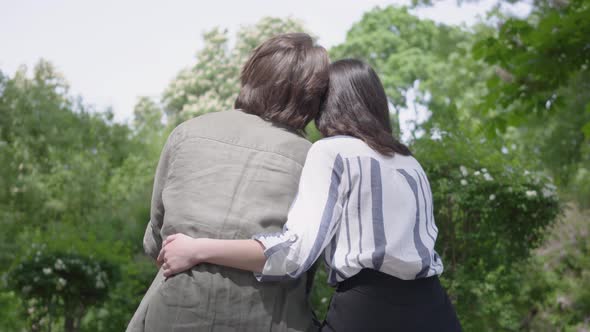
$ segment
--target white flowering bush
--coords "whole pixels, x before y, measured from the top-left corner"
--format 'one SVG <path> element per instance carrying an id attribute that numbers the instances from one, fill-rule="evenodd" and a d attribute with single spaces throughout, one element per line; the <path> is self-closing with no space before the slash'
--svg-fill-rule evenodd
<path id="1" fill-rule="evenodd" d="M 15 288 L 20 289 L 22 294 L 26 297 L 50 297 L 56 294 L 66 297 L 79 298 L 80 296 L 97 300 L 104 297 L 115 269 L 108 262 L 99 262 L 90 257 L 86 257 L 78 255 L 65 253 L 47 253 L 41 248 L 34 255 L 27 260 L 20 263 L 13 269 L 10 278 Z"/>
<path id="2" fill-rule="evenodd" d="M 91 239 L 85 240 L 79 239 L 64 243 L 43 242 L 37 232 L 36 238 L 29 247 L 25 249 L 5 276 L 6 286 L 20 296 L 24 306 L 24 317 L 32 331 L 48 330 L 57 323 L 63 324 L 65 331 L 79 331 L 84 316 L 91 307 L 99 305 L 108 299 L 110 290 L 116 285 L 120 278 L 120 262 L 116 259 L 109 258 L 109 254 L 104 254 L 106 247 L 98 248 L 99 243 Z M 118 252 L 118 245 L 112 247 L 114 253 Z"/>

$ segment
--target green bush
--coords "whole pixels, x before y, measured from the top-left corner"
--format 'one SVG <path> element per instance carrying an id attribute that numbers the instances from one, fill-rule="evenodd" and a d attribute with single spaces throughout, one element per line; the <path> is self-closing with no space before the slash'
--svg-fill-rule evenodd
<path id="1" fill-rule="evenodd" d="M 3 308 L 0 311 L 0 331 L 21 331 L 25 330 L 25 323 L 21 317 L 21 300 L 18 295 L 14 292 L 6 290 L 0 289 L 0 308 Z"/>
<path id="2" fill-rule="evenodd" d="M 464 135 L 443 134 L 441 139 L 434 140 L 426 137 L 415 142 L 412 149 L 428 174 L 433 194 L 435 218 L 439 231 L 436 248 L 446 266 L 442 279 L 455 305 L 462 323 L 466 331 L 518 330 L 523 315 L 534 298 L 519 298 L 520 289 L 527 280 L 527 271 L 523 269 L 533 250 L 541 244 L 548 227 L 555 221 L 560 212 L 560 204 L 550 179 L 538 173 L 527 171 L 519 156 L 501 149 L 497 142 L 489 142 L 484 138 L 474 139 Z"/>
<path id="3" fill-rule="evenodd" d="M 123 246 L 117 243 L 107 243 L 96 240 L 91 234 L 81 234 L 75 228 L 63 225 L 44 231 L 23 232 L 18 241 L 23 244 L 6 277 L 6 287 L 20 296 L 23 303 L 21 310 L 22 316 L 31 330 L 36 331 L 48 329 L 57 324 L 62 324 L 65 331 L 79 331 L 82 319 L 90 307 L 98 305 L 107 300 L 109 293 L 117 284 L 121 278 L 120 267 L 128 253 Z"/>
<path id="4" fill-rule="evenodd" d="M 16 266 L 9 275 L 9 287 L 15 290 L 19 290 L 22 297 L 29 306 L 27 311 L 32 330 L 38 330 L 45 321 L 49 322 L 59 316 L 64 316 L 65 331 L 69 331 L 79 326 L 82 318 L 88 308 L 105 300 L 112 282 L 116 280 L 117 267 L 111 263 L 82 255 L 60 252 L 45 252 L 42 246 L 37 253 L 28 257 Z"/>
<path id="5" fill-rule="evenodd" d="M 576 172 L 571 183 L 568 188 L 575 201 L 579 204 L 581 208 L 590 209 L 590 164 L 588 168 L 581 166 Z"/>
<path id="6" fill-rule="evenodd" d="M 524 296 L 535 297 L 535 301 L 529 308 L 529 313 L 524 327 L 531 331 L 583 331 L 590 328 L 590 241 L 587 241 L 590 237 L 590 215 L 588 211 L 581 211 L 571 204 L 567 208 L 564 218 L 551 229 L 551 235 L 531 262 L 528 284 L 534 286 L 523 292 Z"/>
<path id="7" fill-rule="evenodd" d="M 124 331 L 128 323 L 151 283 L 156 272 L 156 269 L 153 262 L 144 257 L 138 257 L 121 265 L 121 279 L 108 294 L 108 298 L 99 306 L 92 307 L 84 318 L 81 330 L 91 332 L 103 331 L 107 332 L 112 331 Z"/>
<path id="8" fill-rule="evenodd" d="M 143 110 L 135 110 L 145 116 L 133 122 L 137 128 L 114 123 L 110 112 L 99 112 L 68 93 L 67 82 L 46 61 L 40 61 L 29 76 L 26 69 L 19 69 L 12 78 L 0 73 L 0 202 L 0 272 L 3 282 L 0 288 L 0 331 L 21 331 L 24 327 L 35 330 L 44 329 L 64 330 L 64 324 L 85 331 L 123 331 L 155 273 L 155 269 L 144 259 L 134 257 L 131 253 L 141 253 L 141 240 L 149 215 L 149 201 L 154 170 L 165 133 L 158 116 L 147 116 Z M 97 288 L 96 268 L 105 273 L 104 288 Z M 68 270 L 56 270 L 55 264 L 66 266 Z M 42 269 L 49 269 L 52 273 L 44 274 Z"/>

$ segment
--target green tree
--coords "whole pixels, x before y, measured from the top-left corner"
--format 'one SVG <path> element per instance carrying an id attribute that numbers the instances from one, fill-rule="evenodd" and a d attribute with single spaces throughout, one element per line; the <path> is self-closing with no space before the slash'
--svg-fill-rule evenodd
<path id="1" fill-rule="evenodd" d="M 0 298 L 4 300 L 17 297 L 23 300 L 13 301 L 6 311 L 20 314 L 13 321 L 0 322 L 0 330 L 19 329 L 25 321 L 29 329 L 50 328 L 61 325 L 70 330 L 83 328 L 83 319 L 89 311 L 95 311 L 107 304 L 112 297 L 111 291 L 129 283 L 128 279 L 142 280 L 130 272 L 143 264 L 141 260 L 133 261 L 128 258 L 129 252 L 138 252 L 141 245 L 140 235 L 148 218 L 150 188 L 156 156 L 149 162 L 145 142 L 128 126 L 114 123 L 110 112 L 98 112 L 69 94 L 67 82 L 48 62 L 41 60 L 29 76 L 24 66 L 12 77 L 0 74 L 0 226 L 4 229 L 0 236 L 0 272 L 3 282 L 0 288 Z M 90 294 L 97 281 L 84 274 L 84 266 L 92 266 L 95 262 L 107 271 L 123 269 L 108 278 L 100 281 L 105 285 L 100 290 Z M 123 321 L 119 320 L 115 330 L 121 330 L 137 304 L 137 288 L 126 287 L 127 293 L 119 296 L 129 298 L 134 303 L 118 310 L 125 310 Z M 45 278 L 41 264 L 52 265 L 58 260 L 72 268 L 51 274 L 57 278 Z M 33 244 L 52 249 L 37 256 L 30 251 Z M 127 188 L 117 187 L 117 178 L 126 180 Z M 62 308 L 42 313 L 41 308 Z M 130 180 L 124 172 L 132 173 L 136 177 Z M 56 287 L 62 287 L 58 292 L 46 293 Z M 142 174 L 128 172 L 131 164 L 134 172 L 146 172 Z M 136 132 L 146 132 L 145 125 Z M 26 234 L 38 234 L 32 239 Z M 136 160 L 146 161 L 144 166 Z M 150 280 L 145 280 L 145 288 Z"/>
<path id="2" fill-rule="evenodd" d="M 427 131 L 451 131 L 471 129 L 475 130 L 480 122 L 469 110 L 475 105 L 485 92 L 485 83 L 481 80 L 492 73 L 484 63 L 473 59 L 470 50 L 475 41 L 474 33 L 460 27 L 438 24 L 430 20 L 423 20 L 409 13 L 409 9 L 390 6 L 385 8 L 376 8 L 364 14 L 360 22 L 353 25 L 347 34 L 346 42 L 329 50 L 333 60 L 347 57 L 360 58 L 372 65 L 377 71 L 396 111 L 413 110 L 417 107 L 426 107 L 431 113 L 431 120 L 422 127 Z M 472 28 L 479 34 L 490 34 L 489 28 L 482 25 Z M 414 90 L 415 100 L 408 100 L 407 95 L 410 90 Z"/>
<path id="3" fill-rule="evenodd" d="M 587 204 L 590 191 L 590 187 L 584 188 L 584 184 L 589 182 L 587 171 L 590 167 L 590 79 L 590 21 L 590 7 L 588 1 L 582 0 L 566 1 L 535 1 L 530 16 L 524 18 L 510 17 L 500 19 L 501 25 L 496 33 L 480 40 L 474 47 L 474 55 L 494 66 L 497 74 L 488 78 L 486 83 L 489 92 L 479 105 L 486 117 L 492 132 L 508 132 L 508 137 L 523 143 L 524 150 L 534 151 L 533 157 L 539 159 L 544 167 L 550 170 L 559 184 L 568 185 L 574 180 L 572 188 L 578 195 L 580 203 Z"/>

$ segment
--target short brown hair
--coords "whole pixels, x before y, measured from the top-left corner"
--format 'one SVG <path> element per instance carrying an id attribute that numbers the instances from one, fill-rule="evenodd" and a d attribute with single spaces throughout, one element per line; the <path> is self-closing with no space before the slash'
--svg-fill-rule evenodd
<path id="1" fill-rule="evenodd" d="M 297 130 L 301 130 L 316 117 L 319 112 L 321 101 L 328 85 L 329 76 L 328 72 L 329 60 L 327 52 L 323 47 L 315 45 L 311 37 L 304 33 L 289 33 L 275 36 L 258 46 L 243 67 L 241 75 L 241 90 L 235 102 L 235 108 L 261 117 L 272 122 Z"/>

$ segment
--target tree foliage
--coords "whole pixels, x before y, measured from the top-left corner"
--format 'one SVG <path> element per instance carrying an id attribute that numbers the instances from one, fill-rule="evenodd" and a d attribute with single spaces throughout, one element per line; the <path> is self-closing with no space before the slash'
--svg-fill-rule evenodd
<path id="1" fill-rule="evenodd" d="M 147 159 L 143 144 L 126 125 L 113 123 L 111 112 L 97 112 L 69 93 L 67 84 L 61 75 L 47 62 L 41 60 L 29 77 L 24 67 L 11 78 L 3 75 L 0 84 L 0 221 L 3 231 L 0 235 L 1 250 L 0 259 L 4 283 L 2 287 L 3 298 L 17 294 L 22 300 L 11 304 L 23 306 L 12 311 L 19 314 L 0 328 L 28 325 L 28 329 L 37 330 L 55 325 L 68 326 L 68 331 L 83 328 L 81 318 L 86 313 L 107 303 L 110 296 L 108 290 L 116 287 L 117 280 L 125 280 L 130 276 L 125 268 L 129 264 L 140 266 L 142 262 L 129 262 L 129 252 L 139 251 L 141 246 L 141 233 L 148 217 L 150 188 L 155 158 Z M 83 274 L 85 267 L 94 269 L 95 263 L 105 272 L 104 289 L 98 292 L 95 279 Z M 58 276 L 54 266 L 59 260 L 67 266 Z M 47 268 L 52 268 L 51 279 L 42 271 Z M 115 330 L 120 329 L 129 317 L 124 317 Z M 123 172 L 135 172 L 132 180 Z M 48 249 L 31 252 L 33 246 Z M 41 314 L 41 308 L 56 308 Z M 126 183 L 128 187 L 123 190 L 117 187 Z M 26 234 L 36 234 L 33 238 Z M 88 294 L 93 288 L 96 292 Z"/>
<path id="2" fill-rule="evenodd" d="M 590 64 L 590 24 L 587 19 L 590 15 L 590 5 L 585 0 L 575 0 L 557 6 L 546 3 L 538 4 L 531 15 L 525 19 L 511 18 L 504 21 L 496 34 L 478 42 L 474 49 L 476 56 L 491 64 L 497 65 L 497 74 L 488 81 L 489 89 L 484 106 L 491 110 L 505 107 L 507 114 L 498 114 L 497 117 L 509 121 L 518 121 L 517 114 L 537 114 L 550 116 L 554 107 L 558 107 L 565 100 L 559 88 L 566 87 L 581 72 L 587 71 Z"/>
<path id="3" fill-rule="evenodd" d="M 508 131 L 513 140 L 523 141 L 528 149 L 535 152 L 533 157 L 538 158 L 552 173 L 560 184 L 566 185 L 571 184 L 582 204 L 588 204 L 581 199 L 589 190 L 584 184 L 588 182 L 587 171 L 590 167 L 590 70 L 590 3 L 585 0 L 566 1 L 539 1 L 534 3 L 532 13 L 526 18 L 509 17 L 501 20 L 501 26 L 495 34 L 479 40 L 474 47 L 474 56 L 495 67 L 496 75 L 489 77 L 486 83 L 488 92 L 478 108 L 484 112 L 491 133 Z"/>
<path id="4" fill-rule="evenodd" d="M 422 127 L 428 131 L 432 129 L 445 130 L 467 130 L 455 126 L 465 124 L 471 126 L 477 124 L 477 120 L 470 111 L 485 92 L 485 84 L 481 79 L 490 75 L 490 70 L 480 61 L 473 59 L 470 51 L 475 39 L 473 33 L 460 27 L 438 24 L 430 20 L 419 18 L 409 13 L 409 9 L 390 6 L 382 9 L 376 8 L 364 15 L 360 22 L 354 24 L 347 34 L 346 41 L 330 50 L 332 60 L 346 57 L 361 58 L 376 68 L 384 85 L 387 94 L 397 113 L 405 109 L 413 111 L 418 107 L 426 107 L 431 113 L 431 121 Z M 483 26 L 473 27 L 481 34 L 489 34 L 489 28 Z M 414 92 L 415 99 L 409 99 L 408 91 Z"/>

